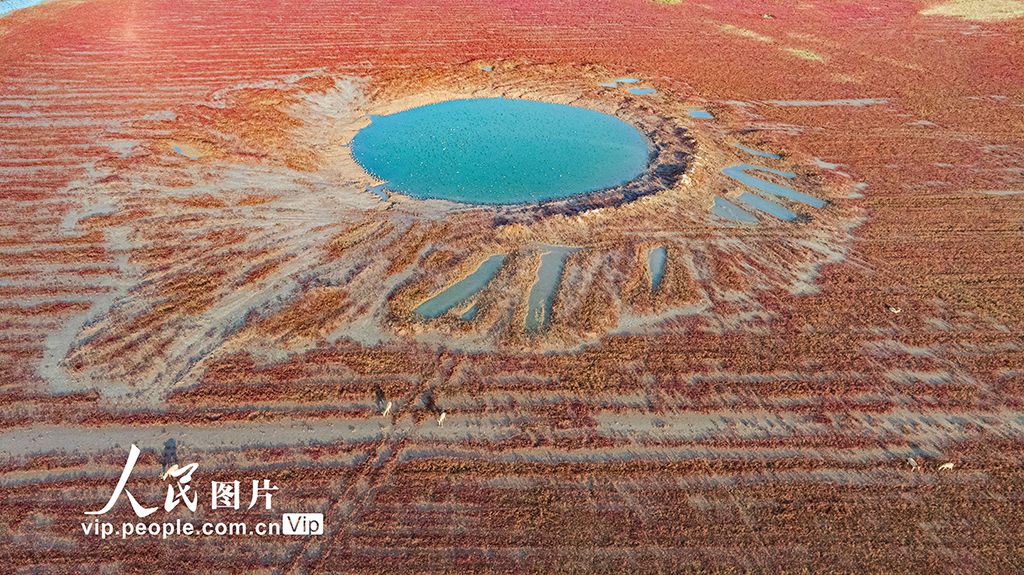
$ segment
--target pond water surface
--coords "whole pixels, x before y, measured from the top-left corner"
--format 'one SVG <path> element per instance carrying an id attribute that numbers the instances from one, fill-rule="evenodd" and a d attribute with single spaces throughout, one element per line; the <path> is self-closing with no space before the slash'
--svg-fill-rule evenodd
<path id="1" fill-rule="evenodd" d="M 615 187 L 636 178 L 645 171 L 649 160 L 649 141 L 637 128 L 611 115 L 580 107 L 501 97 L 444 101 L 384 116 L 371 116 L 371 124 L 358 132 L 350 144 L 353 157 L 368 172 L 387 183 L 387 190 L 420 198 L 444 199 L 471 204 L 509 204 L 532 203 Z"/>
<path id="2" fill-rule="evenodd" d="M 4 1 L 0 1 L 0 16 L 13 12 L 17 10 L 41 4 L 44 0 L 6 0 Z"/>

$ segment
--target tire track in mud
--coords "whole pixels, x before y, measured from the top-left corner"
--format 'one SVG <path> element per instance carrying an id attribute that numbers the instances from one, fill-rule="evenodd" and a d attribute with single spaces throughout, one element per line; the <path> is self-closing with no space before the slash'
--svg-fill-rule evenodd
<path id="1" fill-rule="evenodd" d="M 378 489 L 386 483 L 401 462 L 399 455 L 410 439 L 410 431 L 414 429 L 417 412 L 414 403 L 420 395 L 442 386 L 449 381 L 456 369 L 458 359 L 444 358 L 434 378 L 437 382 L 434 386 L 422 383 L 411 390 L 399 401 L 392 418 L 392 428 L 376 445 L 351 484 L 340 493 L 334 494 L 335 501 L 324 514 L 325 531 L 322 537 L 310 539 L 296 552 L 283 572 L 296 575 L 315 572 L 329 559 L 330 555 L 341 543 L 345 536 L 347 527 L 364 510 L 373 503 Z M 406 407 L 410 408 L 409 412 L 402 415 L 401 421 L 410 420 L 408 425 L 394 426 L 399 419 L 399 413 Z"/>

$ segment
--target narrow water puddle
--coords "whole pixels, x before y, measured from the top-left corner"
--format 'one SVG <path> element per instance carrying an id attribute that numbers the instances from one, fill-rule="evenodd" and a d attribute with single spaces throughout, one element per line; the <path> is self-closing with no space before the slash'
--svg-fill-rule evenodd
<path id="1" fill-rule="evenodd" d="M 173 145 L 173 151 L 178 154 L 183 156 L 191 160 L 195 161 L 199 159 L 199 155 L 190 154 L 184 150 L 181 146 L 177 145 Z"/>
<path id="2" fill-rule="evenodd" d="M 716 217 L 738 223 L 751 224 L 758 223 L 759 219 L 754 215 L 750 213 L 728 200 L 720 197 L 716 197 L 711 212 Z"/>
<path id="3" fill-rule="evenodd" d="M 495 276 L 506 258 L 505 254 L 490 255 L 474 272 L 418 306 L 414 313 L 424 319 L 434 319 L 443 315 L 460 304 L 464 303 L 484 288 Z"/>
<path id="4" fill-rule="evenodd" d="M 745 146 L 741 144 L 735 144 L 735 147 L 747 153 L 758 157 L 762 157 L 774 159 L 780 159 L 781 155 L 776 154 L 762 151 Z"/>
<path id="5" fill-rule="evenodd" d="M 887 104 L 889 100 L 886 98 L 865 98 L 861 99 L 845 99 L 823 100 L 769 100 L 765 102 L 775 106 L 786 107 L 808 107 L 831 106 L 847 106 L 858 107 Z"/>
<path id="6" fill-rule="evenodd" d="M 370 192 L 377 196 L 381 199 L 385 201 L 389 200 L 390 197 L 386 190 L 387 182 L 375 185 L 366 187 L 366 191 Z"/>
<path id="7" fill-rule="evenodd" d="M 474 304 L 458 317 L 463 321 L 472 321 L 477 315 L 479 311 L 479 304 Z"/>
<path id="8" fill-rule="evenodd" d="M 787 221 L 792 221 L 796 219 L 798 215 L 785 207 L 776 203 L 751 193 L 744 192 L 736 199 L 741 203 L 754 209 L 768 214 L 780 219 Z"/>
<path id="9" fill-rule="evenodd" d="M 657 290 L 664 276 L 667 259 L 667 249 L 664 245 L 650 250 L 648 254 L 648 269 L 651 280 L 651 292 L 657 291 Z"/>
<path id="10" fill-rule="evenodd" d="M 736 180 L 747 187 L 752 188 L 773 196 L 780 197 L 816 208 L 823 208 L 827 202 L 818 198 L 799 192 L 791 188 L 779 185 L 748 173 L 750 171 L 760 171 L 775 174 L 788 179 L 796 178 L 796 174 L 765 167 L 746 164 L 738 164 L 723 169 L 722 173 Z"/>
<path id="11" fill-rule="evenodd" d="M 528 333 L 539 333 L 549 326 L 554 301 L 568 255 L 579 248 L 562 247 L 550 247 L 541 257 L 541 263 L 537 273 L 537 278 L 529 293 L 527 314 L 525 322 L 525 328 Z"/>

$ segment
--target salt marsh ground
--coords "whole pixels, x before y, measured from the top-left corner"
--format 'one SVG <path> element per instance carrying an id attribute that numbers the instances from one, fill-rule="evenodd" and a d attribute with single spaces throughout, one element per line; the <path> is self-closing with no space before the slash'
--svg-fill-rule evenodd
<path id="1" fill-rule="evenodd" d="M 53 1 L 0 16 L 0 541 L 6 568 L 16 572 L 192 572 L 338 573 L 1021 572 L 1020 453 L 1024 443 L 1024 111 L 1020 12 L 1013 2 L 538 2 L 269 2 Z M 652 143 L 646 171 L 623 185 L 535 205 L 473 205 L 397 194 L 358 165 L 348 145 L 372 117 L 459 98 L 519 98 L 588 108 L 629 122 Z M 318 537 L 102 539 L 82 535 L 83 511 L 102 508 L 134 442 L 144 449 L 132 489 L 142 500 L 162 499 L 158 453 L 173 437 L 182 463 L 198 462 L 201 480 L 268 477 L 280 487 L 272 511 L 159 510 L 160 517 L 244 521 L 273 520 L 282 512 L 324 512 L 326 533 Z M 136 519 L 124 501 L 107 516 L 116 523 Z"/>

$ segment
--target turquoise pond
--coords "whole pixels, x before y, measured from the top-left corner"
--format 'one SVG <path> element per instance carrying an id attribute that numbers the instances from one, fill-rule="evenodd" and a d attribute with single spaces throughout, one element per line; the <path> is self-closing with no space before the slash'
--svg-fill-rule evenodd
<path id="1" fill-rule="evenodd" d="M 17 10 L 41 4 L 45 0 L 0 0 L 0 16 L 2 16 Z"/>
<path id="2" fill-rule="evenodd" d="M 353 157 L 367 172 L 386 182 L 386 189 L 414 197 L 442 199 L 471 204 L 511 204 L 534 203 L 615 187 L 634 179 L 645 171 L 649 160 L 649 141 L 637 128 L 611 115 L 573 106 L 518 99 L 486 98 L 444 101 L 384 116 L 372 116 L 370 125 L 359 131 L 350 143 Z"/>

